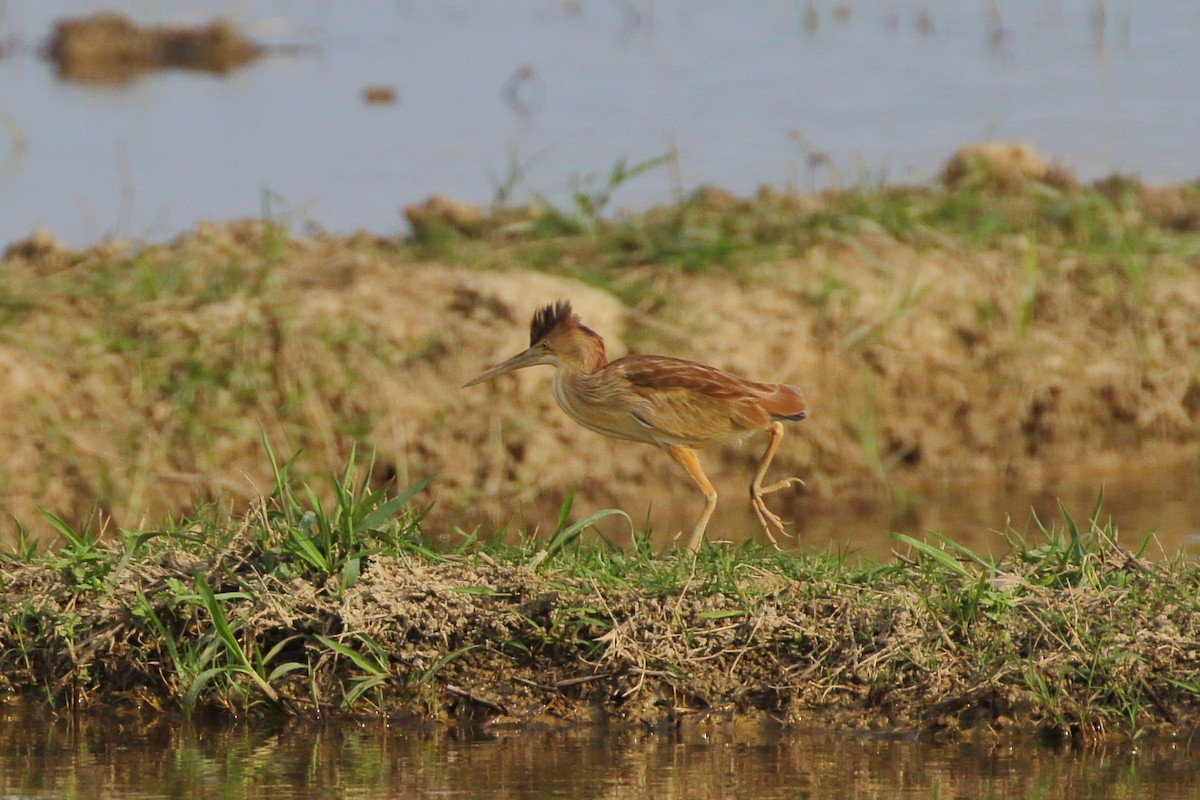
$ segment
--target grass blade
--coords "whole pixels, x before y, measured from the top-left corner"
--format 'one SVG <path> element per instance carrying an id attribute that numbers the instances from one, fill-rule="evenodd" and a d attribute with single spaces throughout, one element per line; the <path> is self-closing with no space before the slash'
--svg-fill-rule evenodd
<path id="1" fill-rule="evenodd" d="M 69 524 L 47 509 L 38 506 L 38 511 L 51 525 L 57 531 L 64 536 L 73 548 L 80 550 L 90 549 L 94 543 L 86 534 L 76 533 Z"/>
<path id="2" fill-rule="evenodd" d="M 183 704 L 185 708 L 191 708 L 194 704 L 200 692 L 211 680 L 219 675 L 228 673 L 230 668 L 221 666 L 207 669 L 198 675 L 189 687 L 184 697 Z"/>
<path id="3" fill-rule="evenodd" d="M 407 505 L 417 494 L 425 489 L 432 481 L 434 476 L 430 476 L 407 488 L 395 497 L 375 509 L 353 525 L 353 532 L 357 533 L 361 531 L 379 528 L 393 521 L 398 511 Z"/>
<path id="4" fill-rule="evenodd" d="M 388 681 L 390 676 L 386 675 L 375 675 L 358 681 L 345 695 L 342 706 L 343 710 L 348 709 L 360 698 L 362 694 L 371 689 L 381 685 Z"/>
<path id="5" fill-rule="evenodd" d="M 374 676 L 386 675 L 386 671 L 380 664 L 376 663 L 361 653 L 337 641 L 325 636 L 316 635 L 316 639 L 331 650 L 348 659 L 365 672 Z"/>
<path id="6" fill-rule="evenodd" d="M 976 577 L 954 557 L 943 549 L 903 534 L 892 533 L 893 538 L 917 551 L 921 555 L 938 564 L 954 574 L 967 579 L 972 579 Z"/>
<path id="7" fill-rule="evenodd" d="M 480 646 L 477 644 L 462 647 L 448 653 L 444 654 L 438 658 L 425 670 L 419 675 L 419 682 L 427 682 L 433 680 L 436 676 L 445 666 L 464 654 Z"/>
<path id="8" fill-rule="evenodd" d="M 214 625 L 217 635 L 224 645 L 228 656 L 235 661 L 234 670 L 248 675 L 273 702 L 279 702 L 278 694 L 252 666 L 248 657 L 238 642 L 225 613 L 212 589 L 202 575 L 196 573 L 195 579 L 197 592 Z"/>
<path id="9" fill-rule="evenodd" d="M 538 551 L 530 560 L 529 566 L 535 567 L 577 538 L 586 529 L 600 520 L 609 516 L 618 515 L 625 518 L 632 528 L 632 520 L 623 510 L 610 508 L 600 510 L 579 521 L 557 532 L 544 549 Z"/>

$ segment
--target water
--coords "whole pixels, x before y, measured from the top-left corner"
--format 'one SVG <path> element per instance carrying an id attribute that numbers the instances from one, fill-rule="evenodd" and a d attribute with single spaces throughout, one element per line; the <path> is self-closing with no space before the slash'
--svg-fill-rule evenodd
<path id="1" fill-rule="evenodd" d="M 1200 53 L 1200 6 L 1191 0 L 1025 0 L 1019 3 L 953 2 L 949 0 L 780 0 L 747 4 L 686 0 L 542 0 L 499 4 L 478 0 L 339 3 L 321 0 L 196 3 L 191 0 L 6 0 L 0 17 L 0 245 L 43 225 L 76 246 L 114 235 L 159 241 L 202 220 L 257 216 L 271 196 L 271 213 L 332 230 L 404 231 L 400 207 L 435 193 L 486 203 L 513 150 L 526 169 L 527 187 L 563 201 L 571 175 L 606 174 L 617 158 L 645 159 L 678 145 L 682 188 L 711 183 L 745 194 L 762 184 L 803 188 L 871 179 L 924 180 L 965 142 L 990 138 L 1027 139 L 1087 177 L 1131 171 L 1152 182 L 1188 180 L 1200 175 Z M 121 9 L 143 23 L 203 22 L 222 12 L 233 16 L 248 34 L 266 43 L 301 45 L 225 77 L 168 70 L 119 87 L 63 82 L 35 52 L 60 16 Z M 662 168 L 624 186 L 614 204 L 640 206 L 672 199 L 673 178 Z M 394 105 L 367 105 L 361 94 L 371 84 L 391 85 L 400 95 Z"/>
<path id="2" fill-rule="evenodd" d="M 1073 749 L 1028 738 L 980 744 L 935 745 L 909 738 L 820 732 L 786 733 L 758 727 L 649 733 L 641 730 L 609 731 L 588 727 L 522 733 L 435 729 L 382 723 L 296 722 L 268 719 L 220 724 L 166 720 L 152 713 L 50 718 L 39 706 L 0 709 L 0 791 L 5 798 L 260 798 L 536 798 L 645 797 L 676 798 L 914 797 L 1195 798 L 1200 790 L 1200 760 L 1185 742 L 1117 744 L 1097 749 Z"/>

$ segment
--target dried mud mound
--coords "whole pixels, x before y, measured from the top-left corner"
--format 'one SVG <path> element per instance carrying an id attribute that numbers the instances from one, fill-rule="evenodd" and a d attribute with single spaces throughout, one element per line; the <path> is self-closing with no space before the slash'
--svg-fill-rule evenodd
<path id="1" fill-rule="evenodd" d="M 179 68 L 221 73 L 228 72 L 254 61 L 266 52 L 264 48 L 240 34 L 230 20 L 217 20 L 200 27 L 166 26 L 140 26 L 121 14 L 103 13 L 87 17 L 58 20 L 46 49 L 46 56 L 54 62 L 60 77 L 78 81 L 117 82 L 128 81 L 147 71 L 169 68 Z"/>
<path id="2" fill-rule="evenodd" d="M 806 492 L 772 497 L 796 513 L 839 501 L 856 488 L 884 483 L 913 493 L 963 474 L 1043 486 L 1064 474 L 1137 460 L 1149 447 L 1173 447 L 1194 457 L 1200 426 L 1200 269 L 1183 225 L 1199 204 L 1193 187 L 1142 193 L 1115 183 L 1088 190 L 1043 186 L 983 195 L 973 188 L 809 197 L 766 195 L 746 201 L 708 189 L 680 208 L 656 210 L 595 233 L 544 232 L 548 219 L 534 211 L 491 212 L 442 201 L 410 209 L 422 222 L 411 242 L 360 236 L 295 237 L 262 222 L 203 225 L 165 245 L 135 248 L 117 243 L 73 252 L 44 235 L 12 245 L 0 265 L 0 363 L 3 367 L 0 508 L 36 530 L 40 505 L 79 525 L 97 508 L 121 527 L 217 501 L 238 507 L 269 491 L 272 477 L 260 443 L 264 430 L 282 456 L 304 450 L 295 469 L 315 483 L 344 465 L 352 445 L 377 454 L 376 481 L 406 484 L 432 474 L 430 531 L 447 530 L 450 522 L 547 525 L 569 487 L 579 487 L 577 513 L 615 505 L 639 518 L 653 504 L 656 530 L 680 531 L 697 511 L 693 489 L 674 464 L 653 448 L 605 439 L 572 423 L 554 406 L 546 370 L 533 369 L 463 392 L 463 381 L 526 346 L 528 316 L 543 303 L 567 297 L 616 356 L 630 349 L 698 359 L 747 377 L 799 384 L 810 400 L 810 418 L 791 429 L 773 469 L 808 479 Z M 749 442 L 711 450 L 701 456 L 723 498 L 739 498 L 762 444 Z M 703 234 L 725 236 L 712 264 L 693 266 Z M 953 213 L 965 218 L 957 229 L 943 219 Z"/>

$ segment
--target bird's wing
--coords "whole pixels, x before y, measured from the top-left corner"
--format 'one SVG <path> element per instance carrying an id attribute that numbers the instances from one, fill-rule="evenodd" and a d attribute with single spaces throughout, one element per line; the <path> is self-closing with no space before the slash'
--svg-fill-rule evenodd
<path id="1" fill-rule="evenodd" d="M 640 425 L 657 433 L 661 443 L 688 446 L 701 446 L 768 427 L 771 412 L 763 408 L 763 399 L 774 394 L 776 386 L 748 381 L 715 368 L 694 362 L 659 356 L 628 356 L 611 363 L 610 368 L 619 370 L 638 399 L 631 412 Z"/>

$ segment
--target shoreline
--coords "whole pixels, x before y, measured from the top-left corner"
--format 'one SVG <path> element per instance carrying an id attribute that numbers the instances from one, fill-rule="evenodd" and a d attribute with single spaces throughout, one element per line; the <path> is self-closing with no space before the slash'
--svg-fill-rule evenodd
<path id="1" fill-rule="evenodd" d="M 76 531 L 62 550 L 3 556 L 0 567 L 5 593 L 0 605 L 0 687 L 7 696 L 40 697 L 52 706 L 83 710 L 133 703 L 164 709 L 208 709 L 231 714 L 274 710 L 301 717 L 347 714 L 520 726 L 611 720 L 658 728 L 772 719 L 784 729 L 828 724 L 835 728 L 948 739 L 1027 731 L 1082 740 L 1184 733 L 1200 726 L 1199 565 L 1186 560 L 1153 563 L 1116 544 L 1111 527 L 1078 525 L 1070 518 L 996 562 L 949 541 L 900 540 L 896 564 L 850 563 L 839 555 L 706 545 L 695 560 L 678 553 L 653 555 L 645 541 L 631 552 L 578 542 L 590 520 L 566 524 L 549 540 L 474 544 L 449 553 L 430 550 L 413 506 L 347 485 L 347 504 L 331 510 L 305 506 L 289 491 L 240 520 L 192 522 L 178 529 L 127 532 L 115 543 Z"/>

